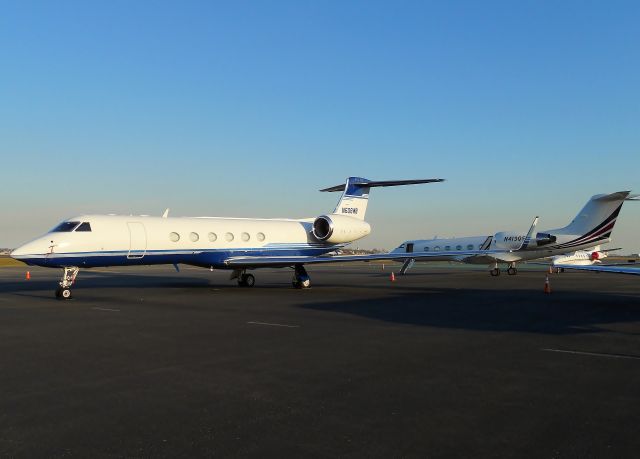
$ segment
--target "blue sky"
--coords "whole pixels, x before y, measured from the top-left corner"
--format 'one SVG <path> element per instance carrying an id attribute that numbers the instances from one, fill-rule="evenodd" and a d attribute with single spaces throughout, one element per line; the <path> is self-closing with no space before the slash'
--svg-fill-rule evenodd
<path id="1" fill-rule="evenodd" d="M 487 234 L 504 229 L 527 229 L 534 215 L 541 215 L 540 228 L 561 226 L 573 217 L 591 194 L 640 187 L 640 2 L 475 2 L 369 2 L 210 2 L 21 2 L 5 3 L 0 20 L 0 154 L 2 169 L 0 246 L 14 246 L 41 233 L 65 217 L 84 212 L 158 213 L 171 206 L 173 215 L 271 216 L 310 217 L 332 210 L 338 195 L 316 192 L 351 175 L 380 179 L 444 177 L 445 184 L 373 191 L 368 216 L 375 230 L 360 246 L 392 248 L 403 238 Z M 614 234 L 614 245 L 640 252 L 640 203 L 626 205 Z"/>

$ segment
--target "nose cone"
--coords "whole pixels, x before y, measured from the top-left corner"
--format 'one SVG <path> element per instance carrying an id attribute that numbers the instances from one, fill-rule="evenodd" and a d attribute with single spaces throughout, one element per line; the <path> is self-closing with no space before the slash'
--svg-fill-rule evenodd
<path id="1" fill-rule="evenodd" d="M 44 245 L 41 241 L 37 240 L 25 244 L 13 250 L 10 255 L 13 258 L 19 260 L 24 260 L 32 257 L 36 255 L 43 255 L 46 251 Z"/>

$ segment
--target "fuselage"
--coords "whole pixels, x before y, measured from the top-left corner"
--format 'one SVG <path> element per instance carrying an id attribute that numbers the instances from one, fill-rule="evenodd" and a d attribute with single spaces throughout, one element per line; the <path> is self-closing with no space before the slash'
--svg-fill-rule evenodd
<path id="1" fill-rule="evenodd" d="M 556 229 L 543 232 L 543 234 L 551 233 L 555 235 L 556 240 L 552 243 L 541 247 L 535 247 L 524 250 L 518 250 L 527 235 L 523 233 L 500 233 L 493 236 L 479 236 L 459 238 L 444 238 L 413 240 L 405 241 L 391 253 L 405 253 L 409 252 L 420 253 L 448 252 L 446 256 L 429 258 L 429 261 L 457 261 L 474 264 L 484 264 L 496 258 L 501 261 L 510 262 L 524 261 L 564 254 L 593 247 L 594 243 L 603 244 L 612 241 L 608 236 L 595 239 L 573 234 L 561 234 L 561 230 Z M 487 251 L 487 258 L 480 254 L 472 256 L 450 254 L 451 252 L 473 250 Z M 505 251 L 499 254 L 494 251 Z"/>
<path id="2" fill-rule="evenodd" d="M 581 250 L 571 254 L 555 256 L 552 259 L 552 265 L 565 265 L 588 266 L 602 262 L 600 260 L 607 257 L 607 253 L 596 250 L 589 251 Z"/>
<path id="3" fill-rule="evenodd" d="M 11 255 L 29 264 L 51 267 L 64 267 L 68 266 L 87 267 L 165 264 L 183 263 L 202 267 L 225 268 L 223 260 L 236 256 L 309 256 L 325 254 L 346 245 L 319 242 L 312 234 L 313 219 L 259 219 L 204 217 L 167 217 L 104 215 L 82 215 L 67 220 L 46 234 L 16 249 Z"/>

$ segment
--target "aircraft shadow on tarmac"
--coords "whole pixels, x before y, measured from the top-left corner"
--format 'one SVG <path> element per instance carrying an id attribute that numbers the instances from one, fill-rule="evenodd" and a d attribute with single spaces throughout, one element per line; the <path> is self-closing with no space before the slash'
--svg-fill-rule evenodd
<path id="1" fill-rule="evenodd" d="M 469 289 L 425 288 L 401 293 L 388 297 L 299 304 L 300 308 L 354 315 L 382 321 L 408 325 L 467 330 L 507 332 L 525 332 L 549 334 L 573 334 L 607 332 L 612 331 L 602 325 L 620 323 L 640 322 L 640 301 L 637 295 L 590 292 L 558 292 L 547 296 L 538 290 L 485 290 Z M 640 333 L 615 331 L 616 333 L 636 335 Z"/>
<path id="2" fill-rule="evenodd" d="M 212 285 L 207 278 L 165 276 L 151 275 L 153 276 L 135 275 L 121 275 L 115 276 L 111 274 L 107 274 L 99 276 L 95 273 L 91 273 L 91 277 L 78 278 L 77 285 L 74 286 L 74 290 L 82 291 L 80 290 L 111 288 L 138 288 L 142 289 L 149 288 L 211 288 Z M 33 279 L 28 281 L 20 280 L 21 281 L 0 282 L 0 293 L 7 293 L 32 292 L 47 290 L 54 291 L 57 285 L 57 280 L 49 279 L 35 280 Z"/>

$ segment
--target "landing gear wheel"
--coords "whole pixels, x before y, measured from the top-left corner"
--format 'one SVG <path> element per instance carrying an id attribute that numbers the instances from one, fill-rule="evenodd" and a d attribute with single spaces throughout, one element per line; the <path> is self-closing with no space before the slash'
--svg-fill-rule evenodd
<path id="1" fill-rule="evenodd" d="M 243 274 L 238 280 L 238 284 L 239 286 L 248 287 L 253 287 L 255 283 L 255 277 L 251 274 Z"/>
<path id="2" fill-rule="evenodd" d="M 514 267 L 509 267 L 507 270 L 508 275 L 516 275 L 517 273 L 517 269 Z"/>
<path id="3" fill-rule="evenodd" d="M 292 282 L 293 287 L 297 289 L 305 289 L 310 288 L 311 283 L 308 274 L 302 265 L 296 265 L 294 269 L 294 274 Z"/>
<path id="4" fill-rule="evenodd" d="M 494 277 L 500 276 L 501 272 L 500 268 L 494 268 L 490 271 L 490 275 Z"/>
<path id="5" fill-rule="evenodd" d="M 55 294 L 57 299 L 62 300 L 67 300 L 72 298 L 72 294 L 70 289 L 68 288 L 59 287 L 58 289 L 57 287 Z"/>
<path id="6" fill-rule="evenodd" d="M 303 289 L 310 288 L 310 279 L 299 280 L 295 277 L 294 276 L 292 283 L 293 287 L 297 289 Z"/>

